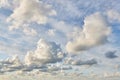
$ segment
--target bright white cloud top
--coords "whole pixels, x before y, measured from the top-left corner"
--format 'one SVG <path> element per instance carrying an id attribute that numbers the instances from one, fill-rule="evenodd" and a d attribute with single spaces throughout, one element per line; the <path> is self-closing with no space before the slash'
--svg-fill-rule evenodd
<path id="1" fill-rule="evenodd" d="M 77 80 L 81 79 L 88 80 L 103 80 L 107 79 L 112 80 L 119 80 L 120 78 L 120 49 L 120 37 L 119 39 L 120 31 L 120 12 L 119 5 L 120 1 L 118 0 L 78 0 L 0 0 L 0 79 L 5 80 L 15 80 L 13 79 L 27 80 L 25 79 L 35 80 L 39 78 L 45 80 L 52 79 L 58 80 L 62 78 L 62 80 L 68 80 L 73 79 Z"/>
<path id="2" fill-rule="evenodd" d="M 44 64 L 51 63 L 53 63 L 61 61 L 64 57 L 65 53 L 64 54 L 60 47 L 60 45 L 58 45 L 54 42 L 48 42 L 42 39 L 40 39 L 37 44 L 37 49 L 33 52 L 28 52 L 26 56 L 25 57 L 25 63 L 28 65 L 34 65 L 38 66 L 36 65 L 40 66 Z"/>

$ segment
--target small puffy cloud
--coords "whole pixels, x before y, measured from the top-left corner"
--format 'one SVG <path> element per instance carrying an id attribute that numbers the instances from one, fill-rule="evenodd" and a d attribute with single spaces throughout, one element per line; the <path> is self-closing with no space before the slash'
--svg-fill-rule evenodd
<path id="1" fill-rule="evenodd" d="M 89 49 L 92 47 L 93 47 L 104 44 L 105 43 L 108 41 L 107 38 L 110 34 L 111 30 L 106 21 L 101 14 L 97 12 L 98 13 L 95 13 L 91 15 L 86 17 L 84 21 L 83 29 L 78 30 L 75 32 L 73 32 L 77 34 L 73 36 L 71 41 L 68 42 L 66 46 L 67 51 L 70 52 L 77 52 Z"/>
<path id="2" fill-rule="evenodd" d="M 54 29 L 49 29 L 47 32 L 48 35 L 51 36 L 55 36 L 56 30 Z"/>
<path id="3" fill-rule="evenodd" d="M 54 42 L 48 42 L 43 39 L 40 39 L 37 44 L 37 49 L 33 52 L 28 52 L 25 57 L 25 64 L 28 65 L 34 65 L 32 66 L 36 65 L 40 66 L 41 65 L 49 63 L 53 63 L 61 61 L 64 57 L 65 55 L 62 51 L 60 47 L 60 45 L 59 45 Z"/>
<path id="4" fill-rule="evenodd" d="M 110 59 L 117 58 L 119 56 L 115 55 L 116 51 L 110 51 L 106 53 L 105 52 L 105 56 Z"/>
<path id="5" fill-rule="evenodd" d="M 7 21 L 11 23 L 11 26 L 9 28 L 10 30 L 17 29 L 25 24 L 29 24 L 33 22 L 37 23 L 38 24 L 45 24 L 47 22 L 48 18 L 48 16 L 52 16 L 57 14 L 56 13 L 55 10 L 52 9 L 50 5 L 45 4 L 38 0 L 23 0 L 18 2 L 20 2 L 20 5 L 16 8 L 14 9 L 12 14 L 8 17 Z"/>
<path id="6" fill-rule="evenodd" d="M 33 36 L 37 35 L 37 31 L 36 30 L 31 28 L 27 26 L 24 26 L 23 28 L 23 32 L 27 35 Z"/>
<path id="7" fill-rule="evenodd" d="M 114 10 L 109 10 L 108 12 L 107 10 L 107 15 L 109 19 L 113 21 L 113 20 L 118 21 L 120 21 L 120 13 L 118 11 Z"/>

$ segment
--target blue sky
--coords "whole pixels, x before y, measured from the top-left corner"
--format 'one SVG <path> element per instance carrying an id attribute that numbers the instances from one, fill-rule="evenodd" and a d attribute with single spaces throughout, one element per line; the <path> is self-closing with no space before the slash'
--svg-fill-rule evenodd
<path id="1" fill-rule="evenodd" d="M 54 54 L 58 48 L 59 50 L 58 44 L 62 46 L 61 47 L 62 52 L 66 53 L 66 55 L 61 63 L 61 64 L 71 56 L 71 59 L 76 62 L 75 64 L 69 63 L 65 63 L 69 65 L 70 65 L 74 68 L 78 67 L 79 71 L 83 70 L 83 73 L 87 74 L 93 72 L 97 74 L 101 72 L 101 73 L 108 72 L 119 72 L 120 68 L 120 37 L 119 39 L 120 31 L 120 8 L 119 10 L 120 4 L 120 0 L 39 0 L 32 0 L 28 2 L 30 0 L 0 0 L 0 59 L 5 59 L 12 56 L 17 55 L 21 58 L 23 59 L 27 54 L 27 52 L 32 51 L 33 54 L 39 55 L 39 59 L 41 59 L 42 53 L 45 54 L 46 55 L 42 57 L 50 57 L 50 53 L 47 53 L 47 48 L 46 50 L 39 50 L 38 46 L 42 46 L 43 45 L 47 47 L 52 45 L 52 50 Z M 81 66 L 87 67 L 83 65 L 88 65 L 91 67 L 87 69 L 82 69 Z M 105 57 L 106 53 L 111 57 Z M 119 66 L 118 70 L 117 68 L 116 70 L 115 66 Z M 31 56 L 35 58 L 37 57 L 35 56 Z M 57 56 L 56 61 L 59 57 Z M 97 63 L 94 64 L 95 60 Z M 55 42 L 53 43 L 48 43 L 50 42 Z M 97 70 L 101 70 L 102 71 L 97 71 Z M 44 39 L 43 41 L 42 43 L 42 39 Z M 41 41 L 40 43 L 37 41 Z M 45 51 L 46 53 L 43 53 Z M 113 57 L 116 56 L 118 57 Z"/>

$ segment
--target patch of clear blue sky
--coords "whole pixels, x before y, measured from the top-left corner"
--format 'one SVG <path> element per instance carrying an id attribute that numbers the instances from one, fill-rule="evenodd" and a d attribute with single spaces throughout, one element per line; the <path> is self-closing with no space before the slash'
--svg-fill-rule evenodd
<path id="1" fill-rule="evenodd" d="M 0 52 L 0 60 L 3 59 L 3 60 L 11 56 L 7 55 L 5 55 L 7 54 L 1 51 Z"/>
<path id="2" fill-rule="evenodd" d="M 111 26 L 112 30 L 112 36 L 114 37 L 112 37 L 114 41 L 113 45 L 115 45 L 119 47 L 120 47 L 119 44 L 120 46 L 120 36 L 119 38 L 120 32 L 120 22 L 116 20 L 114 20 L 108 24 Z"/>
<path id="3" fill-rule="evenodd" d="M 13 12 L 9 9 L 5 8 L 0 8 L 0 14 L 2 14 L 6 16 L 8 16 Z"/>

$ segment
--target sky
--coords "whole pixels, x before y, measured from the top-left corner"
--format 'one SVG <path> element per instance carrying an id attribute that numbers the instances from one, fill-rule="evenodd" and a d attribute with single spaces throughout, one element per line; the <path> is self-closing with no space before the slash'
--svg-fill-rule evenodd
<path id="1" fill-rule="evenodd" d="M 120 8 L 119 10 L 120 4 L 120 0 L 0 0 L 0 73 L 7 73 L 19 71 L 28 72 L 32 72 L 37 69 L 43 72 L 55 72 L 60 73 L 58 72 L 62 70 L 67 73 L 80 73 L 84 75 L 89 75 L 94 74 L 98 76 L 105 74 L 104 76 L 120 76 L 120 36 L 119 38 L 120 32 Z"/>

